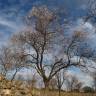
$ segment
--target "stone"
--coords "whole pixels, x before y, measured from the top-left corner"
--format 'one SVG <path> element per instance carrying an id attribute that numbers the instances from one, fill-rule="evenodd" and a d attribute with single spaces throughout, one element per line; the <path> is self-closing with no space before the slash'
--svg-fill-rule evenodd
<path id="1" fill-rule="evenodd" d="M 3 89 L 2 92 L 4 95 L 11 95 L 11 90 L 7 89 Z"/>
<path id="2" fill-rule="evenodd" d="M 0 96 L 34 96 L 32 95 L 36 96 L 37 92 L 36 93 L 34 89 L 33 92 L 31 88 L 30 88 L 24 83 L 20 81 L 12 80 L 14 81 L 6 80 L 4 76 L 0 75 Z"/>

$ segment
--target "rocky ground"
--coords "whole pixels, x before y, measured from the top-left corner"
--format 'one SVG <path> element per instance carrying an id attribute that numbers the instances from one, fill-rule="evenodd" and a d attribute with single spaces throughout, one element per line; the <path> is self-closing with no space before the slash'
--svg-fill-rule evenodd
<path id="1" fill-rule="evenodd" d="M 23 82 L 17 81 L 12 81 L 12 82 L 8 80 L 5 79 L 4 76 L 0 75 L 0 96 L 33 96 L 33 93 L 35 93 L 26 86 L 24 85 L 26 84 L 21 83 Z"/>
<path id="2" fill-rule="evenodd" d="M 58 96 L 58 91 L 49 91 L 51 92 L 48 91 L 47 93 L 47 90 L 45 94 L 45 91 L 37 89 L 33 89 L 29 87 L 28 86 L 26 83 L 19 81 L 14 80 L 12 81 L 5 79 L 4 76 L 0 75 L 0 96 Z M 76 93 L 72 92 L 74 93 L 67 92 L 63 92 L 62 91 L 61 96 L 96 96 L 96 93 Z"/>

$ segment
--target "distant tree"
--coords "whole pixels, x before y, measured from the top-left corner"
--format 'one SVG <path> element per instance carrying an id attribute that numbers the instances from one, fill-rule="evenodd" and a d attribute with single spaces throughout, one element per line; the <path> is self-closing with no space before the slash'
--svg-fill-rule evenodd
<path id="1" fill-rule="evenodd" d="M 29 78 L 29 74 L 27 79 L 28 80 L 26 80 L 28 84 L 29 87 L 30 85 L 30 88 L 34 89 L 32 88 L 36 88 L 37 78 L 36 79 L 36 74 L 33 74 L 32 77 L 32 79 Z"/>
<path id="2" fill-rule="evenodd" d="M 17 73 L 19 71 L 23 68 L 24 68 L 24 58 L 22 62 L 22 60 L 21 57 L 22 59 L 21 55 L 23 54 L 19 54 L 16 50 L 14 50 L 13 46 L 9 45 L 11 46 L 3 46 L 0 51 L 0 59 L 1 69 L 2 67 L 1 73 L 6 76 L 9 71 L 12 71 L 12 74 L 11 81 L 14 80 Z"/>
<path id="3" fill-rule="evenodd" d="M 71 75 L 67 77 L 66 82 L 67 87 L 69 91 L 75 91 L 79 92 L 81 87 L 82 87 L 82 82 L 80 82 L 76 76 Z"/>
<path id="4" fill-rule="evenodd" d="M 61 89 L 64 83 L 65 79 L 65 70 L 61 70 L 56 74 L 55 78 L 56 76 L 57 83 L 57 87 L 59 91 L 59 96 L 61 96 Z"/>
<path id="5" fill-rule="evenodd" d="M 92 72 L 91 77 L 92 75 L 93 81 L 93 88 L 95 91 L 96 93 L 96 72 Z"/>
<path id="6" fill-rule="evenodd" d="M 27 69 L 25 62 L 25 58 L 23 56 L 24 52 L 23 54 L 24 50 L 24 49 L 20 47 L 19 48 L 15 48 L 13 47 L 15 46 L 11 45 L 12 47 L 11 48 L 12 54 L 11 52 L 12 56 L 12 69 L 14 72 L 12 77 L 11 80 L 12 82 L 14 80 L 17 73 L 22 69 L 26 67 Z"/>
<path id="7" fill-rule="evenodd" d="M 90 92 L 94 92 L 94 89 L 88 86 L 86 86 L 82 88 L 83 91 L 87 93 Z"/>
<path id="8" fill-rule="evenodd" d="M 56 87 L 57 81 L 55 77 L 51 79 L 49 83 L 49 89 L 53 90 L 57 89 L 57 85 Z"/>
<path id="9" fill-rule="evenodd" d="M 11 49 L 9 47 L 3 46 L 0 50 L 0 67 L 1 65 L 0 73 L 4 75 L 6 78 L 6 76 L 8 72 L 8 71 L 12 69 L 12 64 L 11 66 L 12 62 L 11 58 L 12 60 L 11 56 L 12 58 L 11 53 Z"/>
<path id="10" fill-rule="evenodd" d="M 22 74 L 18 74 L 16 77 L 16 79 L 22 81 L 23 82 L 25 80 L 23 75 Z"/>
<path id="11" fill-rule="evenodd" d="M 43 80 L 39 77 L 39 81 L 38 84 L 39 88 L 42 88 L 40 89 L 44 88 L 44 84 Z"/>

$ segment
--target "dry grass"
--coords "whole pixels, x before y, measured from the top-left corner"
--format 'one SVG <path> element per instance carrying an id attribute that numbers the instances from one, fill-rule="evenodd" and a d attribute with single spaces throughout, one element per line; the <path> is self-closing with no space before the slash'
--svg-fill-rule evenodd
<path id="1" fill-rule="evenodd" d="M 83 93 L 71 92 L 61 92 L 61 96 L 96 96 L 96 93 Z M 46 94 L 43 90 L 42 92 L 40 91 L 36 92 L 37 94 L 34 94 L 34 96 L 36 95 L 39 96 L 59 96 L 58 91 L 50 91 L 48 92 L 47 90 Z M 38 94 L 38 93 L 39 93 L 40 94 Z"/>

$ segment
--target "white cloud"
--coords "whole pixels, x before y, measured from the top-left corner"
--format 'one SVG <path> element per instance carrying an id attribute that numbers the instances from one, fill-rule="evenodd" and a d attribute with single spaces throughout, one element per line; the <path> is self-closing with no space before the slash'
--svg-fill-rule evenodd
<path id="1" fill-rule="evenodd" d="M 21 27 L 25 27 L 23 26 L 25 25 L 21 24 L 16 23 L 18 22 L 10 21 L 5 18 L 0 17 L 0 24 L 8 27 L 12 29 L 14 29 L 14 31 L 20 29 Z M 11 30 L 10 29 L 10 31 L 11 31 Z"/>
<path id="2" fill-rule="evenodd" d="M 91 48 L 96 49 L 96 26 L 94 25 L 90 22 L 84 22 L 84 20 L 80 18 L 75 22 L 74 23 L 76 24 L 71 25 L 69 29 L 69 33 L 72 34 L 75 32 L 73 31 L 79 31 L 87 33 L 87 38 L 85 39 L 89 41 L 88 42 Z"/>
<path id="3" fill-rule="evenodd" d="M 0 23 L 1 27 L 0 31 L 0 46 L 1 46 L 7 41 L 9 41 L 7 40 L 11 37 L 9 36 L 13 34 L 11 33 L 14 33 L 25 29 L 25 27 L 23 23 L 21 21 L 17 20 L 15 21 L 9 20 L 5 18 L 4 19 L 1 15 L 0 19 Z M 4 27 L 3 29 L 2 27 L 3 25 Z"/>
<path id="4" fill-rule="evenodd" d="M 16 29 L 17 29 L 16 23 L 15 25 L 14 23 L 4 19 L 5 18 L 0 18 L 0 24 L 6 26 L 7 26 L 13 29 L 13 28 Z"/>
<path id="5" fill-rule="evenodd" d="M 77 71 L 75 70 L 76 71 L 72 70 L 68 70 L 68 73 L 67 73 L 69 76 L 72 75 L 77 77 L 84 85 L 82 86 L 92 86 L 92 84 L 93 80 L 91 76 L 87 74 L 80 71 L 79 72 L 77 68 Z"/>
<path id="6" fill-rule="evenodd" d="M 82 19 L 78 19 L 76 24 L 73 29 L 75 30 L 84 31 L 90 32 L 91 34 L 95 32 L 95 28 L 92 24 L 91 22 L 84 22 L 84 20 Z"/>

